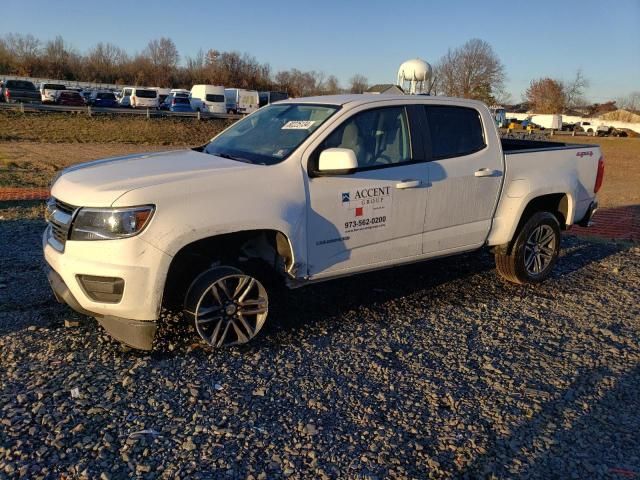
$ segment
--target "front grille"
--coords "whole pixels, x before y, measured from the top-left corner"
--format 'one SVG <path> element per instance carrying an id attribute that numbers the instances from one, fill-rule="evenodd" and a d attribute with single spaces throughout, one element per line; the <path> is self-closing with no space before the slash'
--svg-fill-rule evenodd
<path id="1" fill-rule="evenodd" d="M 47 201 L 46 208 L 46 219 L 50 226 L 50 233 L 48 237 L 48 243 L 58 251 L 63 252 L 70 230 L 74 215 L 78 208 L 52 197 Z"/>

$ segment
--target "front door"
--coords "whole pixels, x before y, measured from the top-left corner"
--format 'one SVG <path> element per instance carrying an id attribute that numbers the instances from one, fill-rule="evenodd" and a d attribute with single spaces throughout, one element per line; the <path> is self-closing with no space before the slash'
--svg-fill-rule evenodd
<path id="1" fill-rule="evenodd" d="M 310 176 L 308 184 L 309 191 L 308 214 L 308 269 L 311 277 L 316 278 L 339 271 L 364 270 L 391 261 L 420 254 L 427 192 L 428 172 L 427 164 L 422 161 L 423 155 L 421 139 L 412 143 L 409 114 L 410 107 L 394 106 L 365 110 L 354 114 L 332 131 L 312 156 L 316 160 L 322 150 L 329 148 L 348 148 L 354 151 L 358 160 L 358 168 L 353 174 L 330 176 Z"/>

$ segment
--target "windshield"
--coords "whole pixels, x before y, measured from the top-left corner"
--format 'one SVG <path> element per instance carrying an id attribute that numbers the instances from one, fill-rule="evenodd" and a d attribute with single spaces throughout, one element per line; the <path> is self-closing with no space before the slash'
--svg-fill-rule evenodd
<path id="1" fill-rule="evenodd" d="M 136 89 L 135 94 L 137 97 L 144 98 L 156 98 L 158 95 L 157 91 L 154 90 L 150 90 Z"/>
<path id="2" fill-rule="evenodd" d="M 206 101 L 211 102 L 225 102 L 225 98 L 224 95 L 207 94 L 205 98 L 206 98 Z"/>
<path id="3" fill-rule="evenodd" d="M 65 88 L 65 86 L 64 85 L 56 84 L 44 84 L 43 87 L 43 89 L 52 90 L 64 90 Z"/>
<path id="4" fill-rule="evenodd" d="M 255 164 L 272 165 L 281 162 L 334 113 L 338 110 L 339 106 L 327 105 L 293 104 L 284 104 L 265 107 L 234 125 L 213 139 L 205 148 L 205 152 L 211 154 Z"/>

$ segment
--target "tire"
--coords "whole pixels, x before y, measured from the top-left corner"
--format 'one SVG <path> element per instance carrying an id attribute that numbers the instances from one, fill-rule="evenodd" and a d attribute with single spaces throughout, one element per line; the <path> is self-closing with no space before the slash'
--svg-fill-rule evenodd
<path id="1" fill-rule="evenodd" d="M 499 274 L 508 281 L 518 284 L 535 284 L 544 281 L 550 274 L 558 258 L 560 246 L 560 226 L 556 217 L 551 212 L 535 212 L 520 229 L 515 238 L 506 248 L 495 249 L 495 257 L 496 267 Z"/>
<path id="2" fill-rule="evenodd" d="M 265 284 L 255 276 L 232 266 L 218 266 L 205 271 L 194 279 L 187 292 L 184 303 L 184 314 L 193 325 L 200 337 L 212 347 L 217 348 L 247 343 L 257 336 L 266 321 L 269 311 L 269 297 Z"/>

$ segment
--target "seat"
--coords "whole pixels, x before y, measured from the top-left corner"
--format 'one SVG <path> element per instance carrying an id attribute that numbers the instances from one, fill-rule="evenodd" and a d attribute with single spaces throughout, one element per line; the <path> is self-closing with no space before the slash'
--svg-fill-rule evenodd
<path id="1" fill-rule="evenodd" d="M 360 133 L 358 125 L 354 122 L 349 122 L 345 127 L 343 131 L 341 141 L 339 147 L 353 150 L 358 160 L 358 165 L 362 166 L 365 165 L 365 152 L 363 139 Z"/>

